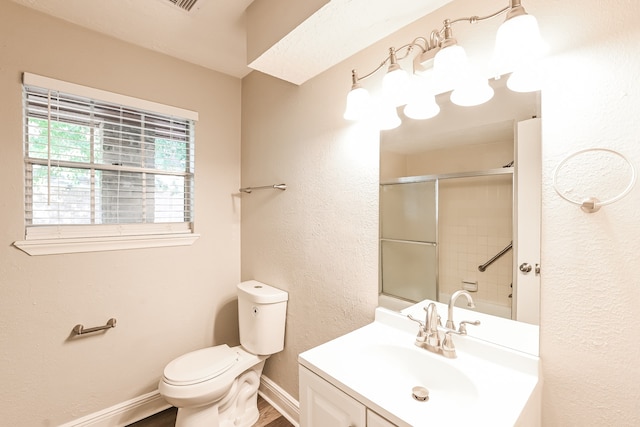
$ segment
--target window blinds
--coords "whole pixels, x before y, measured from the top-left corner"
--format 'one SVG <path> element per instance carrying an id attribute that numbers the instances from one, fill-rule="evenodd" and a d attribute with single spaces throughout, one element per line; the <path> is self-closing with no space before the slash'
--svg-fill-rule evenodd
<path id="1" fill-rule="evenodd" d="M 53 225 L 178 223 L 193 222 L 194 186 L 194 113 L 184 110 L 186 119 L 172 114 L 181 110 L 168 106 L 157 108 L 166 112 L 156 112 L 140 108 L 140 106 L 160 106 L 158 104 L 32 75 L 25 74 L 23 90 L 25 171 L 25 219 L 28 226 Z M 107 101 L 85 96 L 83 92 L 111 99 Z M 71 93 L 60 91 L 60 87 L 74 91 Z M 119 103 L 119 99 L 129 104 Z"/>

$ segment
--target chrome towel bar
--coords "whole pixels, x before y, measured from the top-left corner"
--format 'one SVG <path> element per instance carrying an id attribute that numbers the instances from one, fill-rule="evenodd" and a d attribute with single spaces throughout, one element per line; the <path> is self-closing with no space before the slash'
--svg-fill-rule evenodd
<path id="1" fill-rule="evenodd" d="M 248 187 L 240 188 L 239 191 L 242 192 L 246 193 L 250 193 L 254 190 L 271 189 L 276 189 L 283 190 L 283 191 L 287 189 L 287 185 L 283 183 L 281 184 L 277 184 L 264 186 L 256 187 Z"/>
<path id="2" fill-rule="evenodd" d="M 85 329 L 83 325 L 81 324 L 76 325 L 73 329 L 73 332 L 77 335 L 81 335 L 113 328 L 116 326 L 116 318 L 111 318 L 107 321 L 106 325 L 102 326 L 94 327 Z"/>

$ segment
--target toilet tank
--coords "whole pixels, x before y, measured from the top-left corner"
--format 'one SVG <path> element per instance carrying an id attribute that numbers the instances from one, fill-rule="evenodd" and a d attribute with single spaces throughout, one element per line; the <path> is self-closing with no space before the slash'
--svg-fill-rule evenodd
<path id="1" fill-rule="evenodd" d="M 289 293 L 257 281 L 252 280 L 243 282 L 238 285 L 238 314 L 240 338 L 241 345 L 250 352 L 257 355 L 269 355 L 281 351 L 284 347 L 284 336 L 285 330 L 286 308 Z"/>

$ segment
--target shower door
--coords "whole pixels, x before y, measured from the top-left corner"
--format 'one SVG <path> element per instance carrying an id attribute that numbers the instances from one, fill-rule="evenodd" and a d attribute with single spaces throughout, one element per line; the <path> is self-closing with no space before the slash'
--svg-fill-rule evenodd
<path id="1" fill-rule="evenodd" d="M 386 184 L 380 185 L 380 245 L 381 293 L 410 301 L 417 302 L 426 299 L 437 300 L 438 290 L 437 280 L 438 274 L 437 247 L 437 180 L 410 183 Z"/>

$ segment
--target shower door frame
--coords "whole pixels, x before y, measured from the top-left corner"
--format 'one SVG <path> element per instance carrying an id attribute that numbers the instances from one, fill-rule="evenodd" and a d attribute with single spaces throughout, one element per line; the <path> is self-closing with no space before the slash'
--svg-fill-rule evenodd
<path id="1" fill-rule="evenodd" d="M 379 183 L 380 189 L 384 186 L 421 183 L 426 182 L 434 182 L 435 188 L 435 221 L 436 229 L 435 233 L 436 237 L 435 245 L 436 251 L 436 270 L 435 274 L 436 298 L 439 298 L 439 184 L 440 180 L 463 178 L 483 177 L 501 175 L 512 175 L 512 217 L 515 217 L 514 192 L 515 192 L 514 171 L 514 166 L 474 171 L 466 172 L 425 175 L 418 176 L 402 177 Z M 384 293 L 383 274 L 382 241 L 398 241 L 398 239 L 386 239 L 382 237 L 382 220 L 379 220 L 379 293 L 386 296 L 408 302 L 415 303 L 398 296 Z M 512 317 L 515 311 L 514 299 L 512 299 L 511 305 Z M 514 224 L 512 224 L 513 233 L 515 233 Z M 513 280 L 515 283 L 516 278 L 513 274 Z M 514 283 L 514 289 L 516 288 Z"/>

